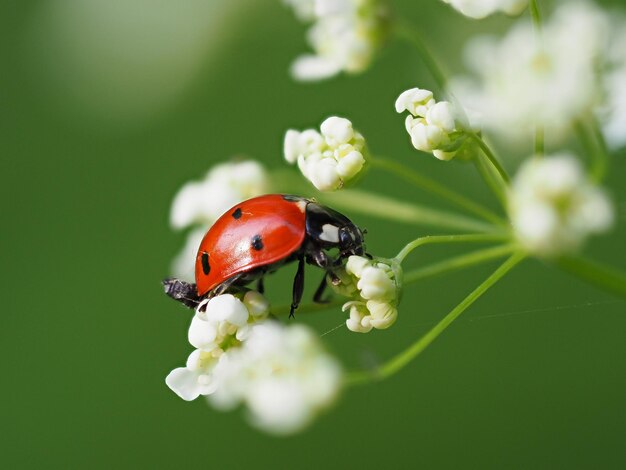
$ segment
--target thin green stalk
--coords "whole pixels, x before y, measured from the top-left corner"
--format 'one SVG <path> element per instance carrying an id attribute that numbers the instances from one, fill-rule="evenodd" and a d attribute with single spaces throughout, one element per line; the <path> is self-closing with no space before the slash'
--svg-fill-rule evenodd
<path id="1" fill-rule="evenodd" d="M 409 243 L 396 255 L 395 260 L 402 263 L 406 256 L 419 246 L 430 244 L 470 243 L 481 243 L 507 240 L 510 238 L 510 234 L 496 234 L 475 234 L 453 235 L 430 236 L 426 236 L 418 238 Z"/>
<path id="2" fill-rule="evenodd" d="M 626 274 L 616 269 L 582 257 L 571 256 L 562 258 L 556 261 L 557 266 L 582 280 L 603 290 L 626 299 Z"/>
<path id="3" fill-rule="evenodd" d="M 596 182 L 601 182 L 606 175 L 609 164 L 609 150 L 603 133 L 598 124 L 597 120 L 593 119 L 591 123 L 591 127 L 597 143 L 598 150 L 594 162 L 594 166 L 592 170 L 592 179 Z"/>
<path id="4" fill-rule="evenodd" d="M 505 221 L 489 210 L 480 205 L 475 203 L 463 195 L 451 190 L 437 182 L 426 177 L 409 167 L 393 160 L 378 158 L 379 157 L 370 159 L 372 167 L 379 168 L 395 175 L 413 184 L 423 190 L 438 196 L 461 208 L 465 209 L 473 214 L 498 225 L 503 225 Z"/>
<path id="5" fill-rule="evenodd" d="M 531 0 L 529 7 L 534 27 L 537 32 L 541 32 L 542 28 L 542 19 L 540 10 L 538 4 L 538 0 Z"/>
<path id="6" fill-rule="evenodd" d="M 502 207 L 506 208 L 507 206 L 506 187 L 500 178 L 496 176 L 494 168 L 483 154 L 479 154 L 472 160 L 477 170 L 484 181 L 499 201 Z"/>
<path id="7" fill-rule="evenodd" d="M 534 148 L 534 153 L 536 157 L 540 158 L 545 155 L 545 141 L 544 130 L 543 126 L 538 125 L 535 127 Z"/>
<path id="8" fill-rule="evenodd" d="M 579 139 L 585 151 L 591 159 L 591 168 L 590 172 L 592 181 L 600 182 L 606 174 L 608 167 L 608 150 L 602 133 L 595 122 L 587 123 L 581 121 L 577 121 L 574 126 Z"/>
<path id="9" fill-rule="evenodd" d="M 450 229 L 462 231 L 495 232 L 496 228 L 491 224 L 465 216 L 421 206 L 414 203 L 407 203 L 373 193 L 360 190 L 342 190 L 340 194 L 334 193 L 324 193 L 317 196 L 319 200 L 333 207 L 360 213 L 386 220 L 407 223 L 414 225 L 435 227 L 441 229 Z"/>
<path id="10" fill-rule="evenodd" d="M 432 53 L 430 51 L 417 29 L 407 24 L 398 21 L 396 22 L 394 31 L 399 38 L 407 41 L 415 47 L 424 63 L 433 77 L 440 91 L 445 91 L 447 87 L 447 82 L 446 75 Z"/>
<path id="11" fill-rule="evenodd" d="M 431 264 L 424 267 L 406 272 L 403 277 L 403 284 L 413 283 L 414 282 L 474 266 L 506 256 L 514 252 L 518 248 L 514 245 L 509 244 L 480 250 L 466 254 L 450 258 L 443 261 Z"/>
<path id="12" fill-rule="evenodd" d="M 418 356 L 468 308 L 490 288 L 526 257 L 524 253 L 515 253 L 493 273 L 427 333 L 402 352 L 391 359 L 381 366 L 371 371 L 364 371 L 355 373 L 348 376 L 346 380 L 346 385 L 356 385 L 366 383 L 373 380 L 382 380 L 391 376 L 403 368 Z"/>
<path id="13" fill-rule="evenodd" d="M 483 138 L 477 134 L 472 132 L 467 133 L 475 140 L 481 149 L 484 154 L 493 166 L 504 183 L 508 186 L 510 179 L 506 171 L 501 164 L 498 159 L 490 148 L 485 142 Z"/>

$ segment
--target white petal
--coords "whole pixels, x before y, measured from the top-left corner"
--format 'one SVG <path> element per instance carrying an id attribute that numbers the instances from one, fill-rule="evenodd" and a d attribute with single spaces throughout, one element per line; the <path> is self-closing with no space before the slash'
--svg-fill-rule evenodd
<path id="1" fill-rule="evenodd" d="M 340 72 L 342 68 L 341 64 L 335 61 L 325 58 L 313 55 L 304 55 L 297 58 L 291 66 L 291 74 L 296 80 L 305 81 L 316 81 L 329 78 Z"/>
<path id="2" fill-rule="evenodd" d="M 217 333 L 216 324 L 217 323 L 201 319 L 198 315 L 195 315 L 192 320 L 188 333 L 188 339 L 191 345 L 199 349 L 209 351 L 215 347 L 215 341 Z"/>
<path id="3" fill-rule="evenodd" d="M 197 380 L 197 374 L 185 368 L 177 368 L 170 372 L 165 380 L 168 387 L 184 400 L 189 401 L 193 400 L 200 395 L 200 391 Z"/>
<path id="4" fill-rule="evenodd" d="M 230 294 L 224 294 L 212 298 L 207 305 L 206 311 L 207 319 L 222 322 L 227 322 L 233 325 L 242 326 L 246 324 L 248 319 L 249 314 L 244 304 L 237 298 Z"/>

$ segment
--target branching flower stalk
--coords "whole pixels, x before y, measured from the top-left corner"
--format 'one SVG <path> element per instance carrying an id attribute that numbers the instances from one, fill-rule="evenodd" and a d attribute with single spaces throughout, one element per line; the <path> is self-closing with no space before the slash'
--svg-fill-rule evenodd
<path id="1" fill-rule="evenodd" d="M 427 89 L 412 87 L 400 93 L 395 103 L 396 112 L 405 114 L 405 127 L 417 158 L 436 157 L 444 166 L 458 160 L 471 161 L 506 213 L 504 217 L 473 201 L 468 195 L 429 178 L 407 163 L 371 154 L 365 137 L 347 117 L 329 116 L 316 128 L 285 131 L 284 154 L 286 162 L 297 167 L 304 179 L 295 178 L 295 171 L 267 170 L 253 161 L 226 163 L 210 171 L 204 180 L 186 185 L 175 198 L 170 218 L 173 228 L 195 227 L 174 267 L 177 272 L 193 264 L 193 249 L 205 229 L 233 203 L 267 192 L 301 193 L 352 215 L 362 214 L 411 227 L 418 226 L 444 232 L 418 233 L 391 259 L 363 252 L 348 252 L 333 265 L 326 265 L 326 286 L 335 292 L 325 303 L 305 303 L 299 307 L 298 316 L 341 307 L 347 330 L 363 335 L 390 328 L 403 313 L 402 296 L 405 285 L 509 257 L 427 333 L 377 368 L 344 374 L 337 360 L 323 348 L 317 335 L 304 325 L 282 324 L 292 305 L 273 306 L 261 293 L 247 287 L 202 300 L 190 324 L 189 340 L 194 349 L 185 366 L 173 370 L 166 379 L 167 385 L 185 401 L 204 395 L 218 410 L 245 406 L 254 426 L 281 435 L 300 431 L 332 404 L 342 388 L 387 379 L 411 363 L 475 302 L 526 258 L 535 257 L 550 263 L 592 285 L 626 299 L 626 273 L 580 255 L 589 236 L 603 234 L 615 224 L 614 206 L 600 184 L 608 170 L 613 149 L 606 142 L 600 114 L 595 110 L 600 64 L 626 68 L 626 57 L 603 57 L 610 23 L 604 12 L 587 3 L 558 6 L 551 17 L 541 15 L 537 0 L 471 1 L 443 0 L 461 14 L 476 19 L 499 13 L 516 16 L 528 8 L 533 27 L 520 20 L 501 43 L 489 43 L 482 58 L 481 81 L 468 95 L 448 89 L 453 84 L 417 29 L 402 22 L 393 22 L 391 32 L 412 44 L 435 80 L 442 99 Z M 285 0 L 299 18 L 312 24 L 309 40 L 314 53 L 298 58 L 291 71 L 297 80 L 317 80 L 341 73 L 361 73 L 371 65 L 387 31 L 388 12 L 375 0 Z M 368 171 L 385 171 L 455 207 L 456 213 L 359 189 Z M 512 178 L 505 168 L 506 156 L 485 142 L 490 133 L 523 134 L 529 155 Z M 472 245 L 477 243 L 490 245 L 426 265 L 409 266 L 409 253 L 427 245 Z M 568 148 L 546 156 L 545 140 L 558 143 L 574 128 L 590 161 L 590 172 Z M 569 24 L 575 24 L 584 40 L 570 45 Z M 477 119 L 473 104 L 490 119 Z"/>

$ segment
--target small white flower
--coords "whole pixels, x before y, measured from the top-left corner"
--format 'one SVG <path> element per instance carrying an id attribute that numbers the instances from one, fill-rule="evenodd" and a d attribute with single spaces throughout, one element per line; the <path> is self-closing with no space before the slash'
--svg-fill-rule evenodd
<path id="1" fill-rule="evenodd" d="M 540 42 L 536 40 L 532 25 L 524 22 L 516 24 L 503 38 L 481 37 L 471 41 L 466 49 L 466 61 L 475 73 L 476 79 L 459 78 L 452 81 L 451 89 L 482 127 L 500 133 L 506 138 L 528 139 L 537 125 L 542 126 L 553 141 L 557 141 L 565 137 L 575 119 L 584 118 L 598 102 L 602 92 L 598 75 L 609 42 L 607 38 L 610 29 L 609 18 L 603 11 L 589 3 L 574 1 L 561 3 L 544 26 Z"/>
<path id="2" fill-rule="evenodd" d="M 494 13 L 501 12 L 511 15 L 518 15 L 528 6 L 528 0 L 442 0 L 449 4 L 464 15 L 476 19 L 481 19 Z"/>
<path id="3" fill-rule="evenodd" d="M 350 73 L 359 73 L 368 67 L 379 44 L 382 30 L 381 11 L 377 0 L 314 0 L 310 2 L 290 0 L 298 17 L 306 21 L 315 21 L 306 36 L 315 53 L 299 56 L 292 65 L 291 72 L 295 79 L 305 81 L 315 81 L 331 77 L 343 71 Z"/>
<path id="4" fill-rule="evenodd" d="M 456 109 L 451 103 L 446 101 L 436 102 L 431 91 L 417 88 L 413 88 L 401 93 L 395 104 L 395 108 L 398 113 L 409 111 L 410 115 L 406 116 L 405 125 L 406 129 L 410 136 L 412 145 L 418 150 L 431 153 L 440 160 L 451 160 L 462 147 L 468 137 L 464 132 L 469 126 L 463 112 Z"/>
<path id="5" fill-rule="evenodd" d="M 399 300 L 402 271 L 400 266 L 396 263 L 383 262 L 382 260 L 372 260 L 359 256 L 350 256 L 344 269 L 339 269 L 334 273 L 340 282 L 331 284 L 334 290 L 342 295 L 352 297 L 354 300 L 345 303 L 341 310 L 345 311 L 349 310 L 349 317 L 345 324 L 351 331 L 363 333 L 369 332 L 372 328 L 385 329 L 391 326 L 397 320 L 397 305 Z"/>
<path id="6" fill-rule="evenodd" d="M 216 390 L 217 384 L 213 376 L 213 371 L 216 365 L 217 361 L 211 354 L 200 350 L 195 350 L 189 355 L 186 366 L 187 367 L 174 369 L 166 378 L 166 383 L 178 396 L 187 401 L 195 400 L 199 395 L 209 395 Z"/>
<path id="7" fill-rule="evenodd" d="M 269 304 L 259 292 L 248 292 L 244 297 L 243 302 L 231 294 L 223 294 L 204 301 L 197 308 L 189 329 L 188 336 L 190 344 L 217 357 L 233 344 L 243 340 L 249 332 L 248 324 L 263 319 L 269 314 Z"/>
<path id="8" fill-rule="evenodd" d="M 252 327 L 249 337 L 238 349 L 228 353 L 215 369 L 214 374 L 218 383 L 216 392 L 209 397 L 211 403 L 221 408 L 231 408 L 241 401 L 247 406 L 253 424 L 266 431 L 277 434 L 289 434 L 302 429 L 324 408 L 328 407 L 334 400 L 338 392 L 341 378 L 341 370 L 335 359 L 323 350 L 316 335 L 309 329 L 301 325 L 287 327 L 272 321 L 265 321 Z"/>
<path id="9" fill-rule="evenodd" d="M 292 164 L 297 162 L 299 168 L 303 175 L 320 191 L 333 191 L 341 188 L 355 179 L 362 171 L 366 164 L 366 151 L 364 137 L 354 130 L 350 121 L 344 118 L 334 116 L 328 118 L 320 125 L 320 133 L 313 129 L 308 129 L 301 132 L 294 130 L 288 130 L 285 135 L 284 144 L 284 154 L 286 161 Z"/>
<path id="10" fill-rule="evenodd" d="M 260 164 L 252 160 L 224 163 L 213 167 L 202 181 L 188 183 L 175 195 L 170 214 L 170 222 L 173 228 L 179 229 L 196 224 L 208 227 L 227 210 L 234 205 L 243 200 L 266 193 L 269 187 L 269 179 L 265 170 Z"/>
<path id="11" fill-rule="evenodd" d="M 610 202 L 602 190 L 589 182 L 579 162 L 571 155 L 563 154 L 544 158 L 530 160 L 521 167 L 515 178 L 509 194 L 509 210 L 513 227 L 519 242 L 530 252 L 541 257 L 552 257 L 575 251 L 580 247 L 589 235 L 603 232 L 609 229 L 613 222 L 613 210 Z"/>

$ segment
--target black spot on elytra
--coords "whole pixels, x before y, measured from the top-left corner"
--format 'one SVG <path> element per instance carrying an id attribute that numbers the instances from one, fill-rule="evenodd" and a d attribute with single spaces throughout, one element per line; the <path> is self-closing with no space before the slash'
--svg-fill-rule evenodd
<path id="1" fill-rule="evenodd" d="M 242 216 L 242 212 L 241 208 L 237 208 L 232 214 L 232 216 L 234 219 L 238 219 Z"/>
<path id="2" fill-rule="evenodd" d="M 208 253 L 204 252 L 201 257 L 201 261 L 203 272 L 206 276 L 210 273 L 210 269 L 209 258 Z"/>
<path id="3" fill-rule="evenodd" d="M 251 244 L 252 248 L 258 251 L 262 250 L 264 246 L 263 243 L 262 239 L 260 235 L 254 235 L 256 236 L 252 237 Z"/>

